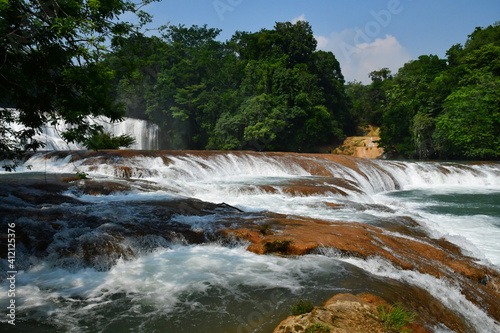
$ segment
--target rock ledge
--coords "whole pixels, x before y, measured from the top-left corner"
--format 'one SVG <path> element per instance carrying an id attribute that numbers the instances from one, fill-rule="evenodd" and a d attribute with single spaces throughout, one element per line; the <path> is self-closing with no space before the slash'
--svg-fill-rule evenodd
<path id="1" fill-rule="evenodd" d="M 279 324 L 273 333 L 286 333 L 311 332 L 315 332 L 312 328 L 316 325 L 323 325 L 320 327 L 329 327 L 331 333 L 386 333 L 385 324 L 378 318 L 377 311 L 377 306 L 387 304 L 384 300 L 376 296 L 369 294 L 363 294 L 356 296 L 349 294 L 339 294 L 326 301 L 324 305 L 320 307 L 315 307 L 311 312 L 297 316 L 293 316 L 289 317 Z M 413 324 L 409 329 L 413 332 L 424 333 L 429 331 L 419 325 Z M 327 332 L 318 328 L 317 332 Z"/>

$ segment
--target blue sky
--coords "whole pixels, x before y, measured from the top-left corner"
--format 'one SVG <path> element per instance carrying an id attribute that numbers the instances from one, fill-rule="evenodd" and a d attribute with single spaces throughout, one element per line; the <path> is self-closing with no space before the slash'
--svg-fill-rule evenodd
<path id="1" fill-rule="evenodd" d="M 333 52 L 341 64 L 346 81 L 356 80 L 369 83 L 368 73 L 386 66 L 394 72 L 406 62 L 424 54 L 435 54 L 444 58 L 447 49 L 458 43 L 463 44 L 470 33 L 478 26 L 486 27 L 500 20 L 500 0 L 494 0 L 328 0 L 181 0 L 164 0 L 149 5 L 144 9 L 154 16 L 154 27 L 166 24 L 202 25 L 206 24 L 210 27 L 222 29 L 220 40 L 228 40 L 237 30 L 255 32 L 263 28 L 272 29 L 276 22 L 292 21 L 300 19 L 308 21 L 311 25 L 318 42 L 318 48 Z"/>

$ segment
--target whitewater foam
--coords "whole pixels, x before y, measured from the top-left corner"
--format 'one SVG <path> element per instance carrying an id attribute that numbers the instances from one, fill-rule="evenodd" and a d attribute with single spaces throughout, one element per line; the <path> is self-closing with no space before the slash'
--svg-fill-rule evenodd
<path id="1" fill-rule="evenodd" d="M 285 311 L 287 299 L 299 297 L 313 280 L 321 276 L 334 285 L 335 279 L 341 279 L 348 274 L 343 264 L 321 256 L 309 256 L 298 259 L 273 256 L 260 256 L 249 252 L 243 247 L 228 248 L 217 245 L 196 245 L 192 246 L 174 246 L 168 249 L 161 249 L 130 261 L 120 261 L 108 271 L 97 271 L 91 268 L 72 270 L 55 267 L 48 262 L 44 262 L 18 274 L 18 310 L 32 318 L 46 318 L 64 330 L 105 331 L 125 317 L 132 326 L 140 326 L 141 322 L 170 321 L 170 316 L 191 316 L 204 313 L 204 318 L 211 313 L 228 315 L 234 311 L 230 308 L 238 303 L 255 311 L 258 301 L 248 294 L 261 290 L 263 298 L 274 290 L 281 290 L 280 296 L 273 305 Z M 3 284 L 0 288 L 0 307 L 8 304 L 7 293 Z M 115 309 L 113 316 L 104 316 L 110 309 Z M 189 330 L 190 323 L 185 323 Z M 184 311 L 192 311 L 189 315 Z"/>
<path id="2" fill-rule="evenodd" d="M 442 279 L 438 279 L 428 274 L 422 274 L 415 271 L 397 269 L 389 262 L 383 259 L 379 258 L 360 259 L 351 257 L 339 256 L 336 250 L 332 249 L 324 248 L 321 253 L 328 256 L 356 266 L 377 276 L 393 279 L 412 285 L 419 287 L 427 291 L 449 308 L 461 314 L 478 332 L 485 333 L 497 332 L 500 331 L 500 324 L 491 318 L 474 304 L 467 300 L 458 287 Z"/>
<path id="3" fill-rule="evenodd" d="M 149 217 L 131 214 L 129 202 L 150 202 L 180 198 L 193 198 L 215 203 L 223 202 L 247 212 L 265 211 L 320 219 L 362 222 L 374 224 L 390 221 L 401 224 L 407 216 L 422 226 L 435 238 L 444 237 L 463 248 L 465 254 L 470 254 L 486 263 L 500 264 L 500 223 L 498 202 L 476 202 L 471 198 L 493 198 L 500 194 L 500 167 L 499 163 L 479 164 L 350 160 L 345 165 L 314 155 L 282 155 L 247 153 L 164 153 L 128 157 L 117 154 L 111 159 L 80 156 L 74 162 L 71 154 L 36 154 L 18 169 L 18 173 L 29 172 L 70 173 L 76 170 L 84 171 L 95 181 L 122 182 L 129 185 L 129 190 L 99 196 L 84 194 L 72 189 L 64 194 L 97 206 L 94 212 L 81 207 L 82 214 L 136 224 Z M 176 313 L 178 320 L 188 320 L 182 311 L 195 313 L 230 313 L 229 309 L 243 303 L 249 310 L 256 305 L 254 298 L 263 297 L 272 288 L 285 289 L 289 294 L 298 295 L 319 275 L 343 275 L 344 268 L 337 260 L 353 265 L 376 276 L 398 280 L 428 290 L 450 309 L 455 309 L 483 333 L 499 330 L 499 325 L 466 299 L 455 286 L 430 276 L 411 271 L 401 271 L 378 259 L 363 260 L 332 255 L 333 259 L 319 256 L 305 256 L 299 260 L 268 256 L 259 256 L 246 252 L 243 247 L 224 247 L 219 245 L 193 246 L 179 246 L 152 238 L 146 252 L 137 251 L 140 257 L 127 261 L 121 261 L 102 271 L 91 268 L 62 269 L 57 262 L 41 262 L 20 274 L 21 309 L 33 317 L 49 317 L 59 325 L 68 329 L 91 325 L 94 317 L 99 324 L 117 330 L 130 328 L 120 326 L 119 320 L 129 320 L 142 323 L 144 331 L 151 330 L 155 316 L 171 324 L 170 314 Z M 219 217 L 173 215 L 171 221 L 189 226 L 193 230 L 209 230 Z M 56 253 L 69 240 L 82 234 L 61 231 L 50 252 Z M 146 245 L 129 245 L 126 238 L 122 242 L 123 247 L 136 249 Z M 0 290 L 0 305 L 6 301 L 5 290 Z M 99 232 L 114 227 L 111 223 L 102 226 Z M 463 202 L 455 202 L 452 196 L 461 196 Z M 261 295 L 249 294 L 250 288 Z M 302 185 L 310 190 L 301 192 Z M 63 323 L 72 317 L 70 324 Z"/>

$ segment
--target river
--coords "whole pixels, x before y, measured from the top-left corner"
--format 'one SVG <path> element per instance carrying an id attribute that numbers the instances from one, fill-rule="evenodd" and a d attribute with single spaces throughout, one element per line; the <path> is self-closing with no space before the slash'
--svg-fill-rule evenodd
<path id="1" fill-rule="evenodd" d="M 8 325 L 6 315 L 1 318 L 2 326 L 14 332 L 271 332 L 289 314 L 290 305 L 300 299 L 308 299 L 317 305 L 337 293 L 378 292 L 389 298 L 396 298 L 401 284 L 425 289 L 447 307 L 461 316 L 470 328 L 478 332 L 500 332 L 499 322 L 462 294 L 459 286 L 449 280 L 399 268 L 382 258 L 339 255 L 334 249 L 324 248 L 303 256 L 259 255 L 246 250 L 249 244 L 243 241 L 222 239 L 217 233 L 218 229 L 251 220 L 264 220 L 267 213 L 327 221 L 358 222 L 379 228 L 411 219 L 432 239 L 443 238 L 460 247 L 464 255 L 476 258 L 476 263 L 500 271 L 500 163 L 407 162 L 341 158 L 341 162 L 326 155 L 240 152 L 77 152 L 34 153 L 15 173 L 0 172 L 2 227 L 15 222 L 16 242 L 16 326 Z M 0 307 L 9 307 L 9 284 L 1 284 Z M 197 213 L 182 211 L 178 202 L 203 205 Z M 60 181 L 60 177 L 70 177 L 78 171 L 86 173 L 88 180 Z M 438 332 L 454 331 L 437 322 L 428 329 Z M 2 253 L 3 272 L 9 271 L 7 257 Z"/>

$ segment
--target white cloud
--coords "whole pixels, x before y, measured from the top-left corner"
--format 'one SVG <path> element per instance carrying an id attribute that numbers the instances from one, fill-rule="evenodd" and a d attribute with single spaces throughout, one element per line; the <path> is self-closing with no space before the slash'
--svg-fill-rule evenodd
<path id="1" fill-rule="evenodd" d="M 327 47 L 329 43 L 329 39 L 325 37 L 321 36 L 315 36 L 315 37 L 317 41 L 317 48 L 323 50 Z"/>
<path id="2" fill-rule="evenodd" d="M 346 82 L 356 80 L 366 84 L 371 83 L 368 74 L 373 71 L 388 67 L 394 75 L 406 62 L 412 59 L 407 50 L 402 46 L 394 36 L 387 35 L 383 38 L 372 39 L 360 30 L 347 29 L 339 33 L 334 32 L 328 37 L 320 36 L 316 36 L 318 43 L 318 48 L 327 51 L 332 51 L 341 65 L 341 69 L 346 81 Z"/>
<path id="3" fill-rule="evenodd" d="M 306 21 L 305 16 L 305 14 L 301 14 L 300 16 L 293 19 L 292 20 L 291 22 L 294 24 L 295 24 L 299 21 Z"/>

